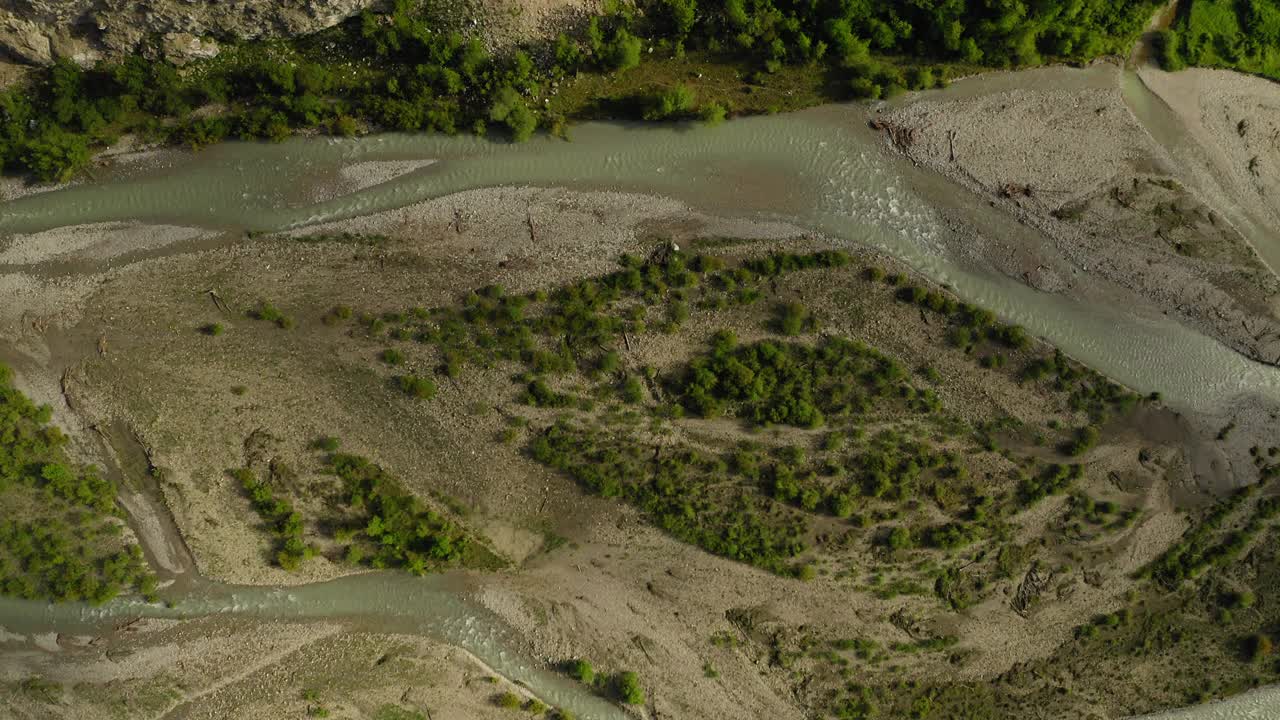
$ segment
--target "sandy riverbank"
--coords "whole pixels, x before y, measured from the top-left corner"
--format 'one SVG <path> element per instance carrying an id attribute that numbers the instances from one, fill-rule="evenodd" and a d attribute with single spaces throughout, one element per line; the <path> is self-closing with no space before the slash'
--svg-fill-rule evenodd
<path id="1" fill-rule="evenodd" d="M 1085 70 L 1056 68 L 970 78 L 944 91 L 920 93 L 875 117 L 895 146 L 909 158 L 979 195 L 1020 223 L 1042 234 L 1043 244 L 1027 243 L 1025 233 L 1008 239 L 987 237 L 985 244 L 969 250 L 981 260 L 1042 290 L 1089 298 L 1089 276 L 1120 287 L 1249 356 L 1274 364 L 1280 357 L 1280 322 L 1275 311 L 1280 282 L 1263 261 L 1253 238 L 1231 224 L 1220 193 L 1202 191 L 1198 168 L 1156 141 L 1128 107 L 1120 67 L 1100 63 Z M 1243 82 L 1238 86 L 1256 104 L 1280 99 L 1280 87 Z M 1224 122 L 1197 134 L 1215 140 L 1202 153 L 1224 157 L 1217 147 L 1226 143 Z M 1184 94 L 1201 81 L 1181 74 L 1163 79 Z"/>

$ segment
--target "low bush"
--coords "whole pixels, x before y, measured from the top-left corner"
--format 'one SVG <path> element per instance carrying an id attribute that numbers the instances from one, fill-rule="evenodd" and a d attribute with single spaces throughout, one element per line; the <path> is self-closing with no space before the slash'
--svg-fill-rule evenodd
<path id="1" fill-rule="evenodd" d="M 410 374 L 397 377 L 396 382 L 400 390 L 405 394 L 416 399 L 429 400 L 436 394 L 436 384 L 429 378 Z"/>
<path id="2" fill-rule="evenodd" d="M 640 705 L 644 704 L 646 697 L 638 676 L 635 672 L 623 671 L 616 676 L 614 683 L 615 692 L 618 699 L 625 704 L 634 705 Z"/>

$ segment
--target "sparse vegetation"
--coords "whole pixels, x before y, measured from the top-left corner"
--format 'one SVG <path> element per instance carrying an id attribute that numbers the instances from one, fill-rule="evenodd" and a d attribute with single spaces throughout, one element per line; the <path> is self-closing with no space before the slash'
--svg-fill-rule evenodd
<path id="1" fill-rule="evenodd" d="M 315 554 L 315 549 L 304 541 L 303 518 L 289 501 L 276 496 L 271 487 L 250 468 L 241 468 L 229 472 L 249 498 L 254 509 L 272 531 L 278 541 L 274 558 L 278 566 L 289 571 L 295 570 Z"/>
<path id="2" fill-rule="evenodd" d="M 291 317 L 286 315 L 271 303 L 264 300 L 259 303 L 257 307 L 247 312 L 247 315 L 252 319 L 274 323 L 278 328 L 287 330 L 293 328 L 295 323 Z"/>
<path id="3" fill-rule="evenodd" d="M 454 306 L 349 312 L 341 331 L 320 330 L 327 339 L 347 342 L 383 391 L 416 395 L 405 377 L 430 382 L 429 403 L 439 382 L 448 382 L 435 404 L 393 403 L 395 413 L 454 413 L 599 496 L 624 501 L 668 534 L 716 554 L 771 571 L 785 584 L 813 581 L 813 592 L 841 588 L 871 601 L 910 598 L 900 609 L 922 615 L 886 618 L 905 632 L 837 640 L 819 622 L 810 637 L 774 619 L 754 624 L 739 614 L 703 648 L 701 682 L 739 678 L 739 656 L 757 657 L 795 678 L 809 678 L 814 711 L 855 718 L 873 708 L 882 717 L 997 717 L 1025 704 L 1000 682 L 989 688 L 920 679 L 965 664 L 974 648 L 924 622 L 961 610 L 977 614 L 998 602 L 1030 617 L 1049 601 L 1070 609 L 1072 588 L 1092 585 L 1119 535 L 1151 511 L 1134 485 L 1167 462 L 1167 446 L 1145 438 L 1141 459 L 1128 434 L 1111 435 L 1137 396 L 980 310 L 907 278 L 855 267 L 842 254 L 775 254 L 738 260 L 677 252 L 660 245 L 648 260 L 624 258 L 615 272 L 519 295 L 493 284 L 461 295 Z M 333 561 L 425 572 L 492 561 L 481 536 L 465 533 L 452 506 L 431 500 L 366 459 L 342 455 L 333 438 L 307 439 L 338 481 L 323 477 L 293 494 L 311 539 Z M 1241 502 L 1202 540 L 1189 533 L 1178 557 L 1158 559 L 1123 610 L 1074 618 L 1080 642 L 1069 642 L 1060 653 L 1155 652 L 1129 634 L 1151 623 L 1140 600 L 1163 607 L 1176 578 L 1201 585 L 1196 595 L 1222 605 L 1194 622 L 1229 623 L 1233 660 L 1267 678 L 1271 661 L 1251 662 L 1250 637 L 1271 631 L 1255 617 L 1267 604 L 1248 578 L 1225 574 L 1269 529 L 1266 499 Z M 646 695 L 638 679 L 579 660 L 561 668 L 597 693 L 625 704 Z M 806 331 L 780 339 L 787 316 L 830 319 L 820 334 Z M 874 322 L 857 341 L 843 335 L 856 324 L 831 311 L 833 301 Z M 547 712 L 533 701 L 506 704 L 495 694 L 492 701 L 531 713 Z M 564 541 L 539 525 L 545 551 Z M 1150 648 L 1169 641 L 1162 625 L 1151 630 Z M 1257 447 L 1257 473 L 1266 477 L 1268 452 Z M 902 342 L 878 330 L 887 324 L 903 332 Z M 975 386 L 994 403 L 971 403 Z M 1011 671 L 1008 687 L 1030 687 Z M 931 343 L 919 356 L 908 344 Z"/>

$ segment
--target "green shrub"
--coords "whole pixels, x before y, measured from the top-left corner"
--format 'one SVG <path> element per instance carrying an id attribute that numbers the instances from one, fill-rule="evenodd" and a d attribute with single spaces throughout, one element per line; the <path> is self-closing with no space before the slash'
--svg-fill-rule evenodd
<path id="1" fill-rule="evenodd" d="M 519 709 L 522 704 L 519 696 L 510 692 L 504 692 L 496 697 L 494 701 L 497 706 L 506 709 Z"/>
<path id="2" fill-rule="evenodd" d="M 796 303 L 790 303 L 780 308 L 778 323 L 778 329 L 781 334 L 788 335 L 797 335 L 805 331 L 812 321 L 808 310 L 803 305 Z"/>
<path id="3" fill-rule="evenodd" d="M 1076 438 L 1064 448 L 1067 455 L 1074 456 L 1079 456 L 1084 454 L 1096 446 L 1100 438 L 1100 432 L 1097 427 L 1091 425 L 1080 428 L 1077 432 Z"/>
<path id="4" fill-rule="evenodd" d="M 628 376 L 624 382 L 622 388 L 622 396 L 624 401 L 630 404 L 640 403 L 644 396 L 644 388 L 639 379 L 633 376 Z"/>
<path id="5" fill-rule="evenodd" d="M 1186 68 L 1186 63 L 1182 56 L 1180 37 L 1176 30 L 1164 29 L 1157 32 L 1154 42 L 1155 55 L 1162 69 L 1168 72 L 1176 72 Z"/>
<path id="6" fill-rule="evenodd" d="M 368 541 L 368 552 L 374 567 L 400 567 L 419 575 L 462 562 L 472 544 L 460 527 L 442 515 L 426 507 L 422 500 L 406 490 L 398 480 L 388 474 L 379 466 L 359 456 L 336 453 L 326 459 L 327 466 L 342 481 L 342 502 L 356 513 L 361 535 Z M 364 560 L 366 552 L 357 545 L 350 545 L 348 561 L 358 563 Z"/>
<path id="7" fill-rule="evenodd" d="M 886 537 L 886 543 L 889 548 L 895 550 L 909 549 L 914 545 L 910 531 L 906 528 L 901 526 L 895 526 Z"/>
<path id="8" fill-rule="evenodd" d="M 582 683 L 588 685 L 594 684 L 595 680 L 595 672 L 590 662 L 584 659 L 575 659 L 568 663 L 566 669 L 570 676 Z"/>
<path id="9" fill-rule="evenodd" d="M 519 94 L 511 86 L 503 86 L 494 94 L 489 113 L 489 119 L 506 125 L 514 141 L 521 142 L 530 138 L 537 126 L 537 117 L 530 109 Z"/>
<path id="10" fill-rule="evenodd" d="M 647 120 L 666 120 L 686 117 L 690 114 L 696 103 L 696 97 L 694 91 L 686 85 L 679 84 L 651 96 L 645 102 L 646 107 L 643 113 L 643 118 Z"/>
<path id="11" fill-rule="evenodd" d="M 410 374 L 397 377 L 396 382 L 401 391 L 407 395 L 419 399 L 428 400 L 432 398 L 436 392 L 436 384 L 429 378 Z"/>
<path id="12" fill-rule="evenodd" d="M 203 334 L 214 337 L 220 336 L 224 333 L 225 329 L 223 325 L 219 323 L 210 323 L 201 327 L 200 330 Z"/>
<path id="13" fill-rule="evenodd" d="M 1248 656 L 1251 662 L 1259 663 L 1269 658 L 1273 653 L 1273 642 L 1270 636 L 1262 632 L 1251 637 L 1246 643 Z"/>
<path id="14" fill-rule="evenodd" d="M 623 703 L 631 705 L 643 705 L 646 698 L 638 676 L 635 672 L 623 671 L 615 677 L 615 690 L 617 698 Z"/>
<path id="15" fill-rule="evenodd" d="M 294 325 L 293 319 L 285 315 L 269 301 L 262 300 L 256 308 L 251 310 L 247 313 L 249 317 L 258 320 L 272 322 L 282 329 L 291 329 Z"/>
<path id="16" fill-rule="evenodd" d="M 715 126 L 721 124 L 727 118 L 728 112 L 727 108 L 723 105 L 717 102 L 712 102 L 704 106 L 700 112 L 700 119 L 706 124 L 710 126 Z"/>
<path id="17" fill-rule="evenodd" d="M 272 488 L 249 468 L 230 471 L 250 500 L 254 509 L 277 537 L 275 559 L 278 566 L 289 571 L 297 570 L 303 562 L 314 555 L 314 549 L 303 541 L 303 518 L 288 500 L 277 497 Z"/>

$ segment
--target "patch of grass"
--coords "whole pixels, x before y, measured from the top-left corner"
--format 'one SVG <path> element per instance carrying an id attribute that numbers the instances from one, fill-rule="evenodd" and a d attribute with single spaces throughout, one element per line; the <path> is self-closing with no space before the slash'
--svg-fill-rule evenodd
<path id="1" fill-rule="evenodd" d="M 423 400 L 430 400 L 436 394 L 436 385 L 432 379 L 412 374 L 398 376 L 395 381 L 399 389 L 406 395 L 413 398 Z"/>
<path id="2" fill-rule="evenodd" d="M 286 315 L 271 303 L 262 299 L 257 307 L 248 311 L 247 314 L 252 319 L 274 323 L 278 327 L 285 330 L 294 328 L 295 323 L 292 317 Z"/>

